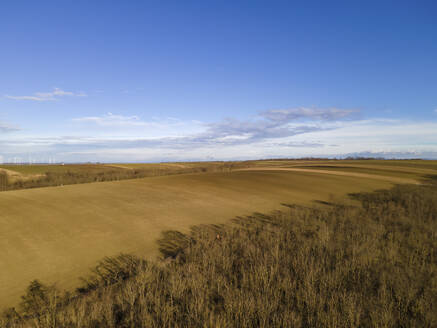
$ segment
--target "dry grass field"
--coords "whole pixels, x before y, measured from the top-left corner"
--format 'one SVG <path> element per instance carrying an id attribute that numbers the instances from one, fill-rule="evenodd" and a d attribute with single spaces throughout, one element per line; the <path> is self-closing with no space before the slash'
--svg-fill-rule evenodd
<path id="1" fill-rule="evenodd" d="M 55 283 L 61 289 L 70 289 L 76 287 L 81 276 L 85 276 L 98 260 L 124 252 L 151 258 L 158 254 L 157 240 L 163 231 L 171 229 L 185 232 L 194 225 L 226 222 L 232 218 L 258 212 L 267 213 L 281 208 L 281 204 L 314 204 L 315 200 L 342 202 L 347 200 L 345 196 L 349 193 L 371 191 L 390 187 L 400 183 L 418 183 L 424 176 L 437 174 L 437 161 L 254 161 L 246 168 L 241 168 L 226 172 L 170 175 L 129 180 L 91 183 L 0 192 L 0 268 L 0 308 L 16 304 L 31 280 L 37 279 L 49 284 Z M 105 166 L 126 169 L 145 164 L 114 164 Z M 21 174 L 42 174 L 39 170 L 29 168 Z M 168 163 L 169 166 L 190 165 L 189 163 Z"/>

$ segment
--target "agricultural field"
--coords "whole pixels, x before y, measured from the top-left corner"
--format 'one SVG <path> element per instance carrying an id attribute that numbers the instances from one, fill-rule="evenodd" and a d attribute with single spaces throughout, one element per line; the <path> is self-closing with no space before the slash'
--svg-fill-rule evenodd
<path id="1" fill-rule="evenodd" d="M 228 170 L 205 170 L 198 173 L 156 176 L 141 178 L 6 191 L 0 192 L 0 268 L 0 308 L 16 304 L 31 280 L 37 279 L 49 284 L 56 284 L 59 289 L 72 289 L 78 286 L 80 277 L 85 276 L 98 260 L 121 253 L 129 253 L 151 259 L 158 255 L 157 241 L 165 230 L 189 231 L 192 226 L 203 224 L 223 224 L 238 216 L 250 215 L 254 212 L 270 213 L 288 204 L 320 206 L 322 202 L 345 203 L 351 204 L 355 202 L 345 196 L 350 193 L 365 192 L 389 188 L 395 184 L 419 184 L 425 176 L 437 174 L 437 161 L 284 161 L 248 161 L 241 165 L 227 166 Z M 139 168 L 175 167 L 179 169 L 199 165 L 191 163 L 168 163 L 164 164 L 115 164 L 36 167 L 32 166 L 1 166 L 4 169 L 26 175 L 44 174 L 47 170 L 92 170 L 130 170 Z M 201 163 L 202 167 L 223 167 L 223 162 L 217 163 Z"/>
<path id="2" fill-rule="evenodd" d="M 146 164 L 74 164 L 62 165 L 58 164 L 48 165 L 44 164 L 38 165 L 11 165 L 13 164 L 0 165 L 0 191 L 24 189 L 85 183 L 131 179 L 180 174 L 206 172 L 221 172 L 228 171 L 233 168 L 239 168 L 246 167 L 245 162 L 192 162 L 188 163 L 168 163 Z"/>

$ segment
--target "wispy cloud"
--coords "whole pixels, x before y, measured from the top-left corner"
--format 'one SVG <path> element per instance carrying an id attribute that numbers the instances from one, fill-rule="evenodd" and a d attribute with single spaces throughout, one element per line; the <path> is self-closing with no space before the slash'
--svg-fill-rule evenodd
<path id="1" fill-rule="evenodd" d="M 251 120 L 242 121 L 234 119 L 227 119 L 220 122 L 209 124 L 206 132 L 198 137 L 209 140 L 232 143 L 252 143 L 262 140 L 288 137 L 317 131 L 321 131 L 333 128 L 325 126 L 321 123 L 329 121 L 331 122 L 340 121 L 351 117 L 357 114 L 358 110 L 340 109 L 332 108 L 328 109 L 316 108 L 294 108 L 290 109 L 282 109 L 278 110 L 274 109 L 262 112 L 258 116 Z"/>
<path id="2" fill-rule="evenodd" d="M 0 133 L 4 133 L 16 131 L 21 130 L 17 127 L 6 123 L 0 122 Z"/>
<path id="3" fill-rule="evenodd" d="M 332 122 L 345 119 L 356 112 L 352 110 L 328 109 L 300 109 L 278 110 L 265 111 L 249 120 L 240 120 L 229 118 L 218 122 L 208 123 L 194 122 L 194 124 L 202 128 L 194 133 L 186 133 L 182 136 L 165 141 L 179 145 L 182 143 L 186 145 L 215 144 L 249 144 L 263 140 L 283 138 L 317 131 L 321 131 L 333 128 L 324 126 L 321 123 L 328 121 Z M 159 128 L 168 131 L 172 131 L 176 126 L 185 124 L 186 123 L 176 119 L 154 120 L 144 120 L 135 115 L 129 116 L 108 113 L 104 115 L 75 118 L 72 120 L 77 123 L 83 123 L 94 124 L 101 127 L 112 127 L 125 128 L 131 132 L 133 128 L 140 127 Z M 306 118 L 305 122 L 300 121 L 301 118 Z"/>
<path id="4" fill-rule="evenodd" d="M 91 116 L 74 118 L 73 121 L 80 124 L 90 124 L 101 127 L 105 131 L 111 130 L 111 137 L 104 133 L 102 137 L 47 137 L 17 139 L 4 142 L 2 147 L 12 149 L 17 148 L 49 148 L 56 152 L 63 151 L 77 152 L 101 149 L 142 149 L 171 150 L 175 152 L 193 151 L 206 148 L 211 149 L 222 147 L 243 147 L 263 143 L 265 148 L 317 148 L 324 147 L 324 144 L 316 140 L 288 140 L 291 137 L 334 129 L 338 126 L 324 126 L 323 122 L 327 120 L 342 119 L 353 112 L 344 110 L 303 110 L 287 110 L 287 119 L 278 119 L 276 111 L 268 111 L 247 120 L 226 119 L 215 123 L 187 122 L 181 121 L 173 118 L 145 120 L 136 115 L 127 116 L 110 113 L 99 116 Z M 167 134 L 157 134 L 146 137 L 144 131 L 150 131 L 150 128 L 156 128 L 160 131 L 167 131 Z M 180 134 L 174 133 L 175 128 L 187 126 L 193 129 Z M 119 128 L 131 137 L 115 136 L 114 127 Z M 132 137 L 132 132 L 136 126 L 140 128 L 136 131 L 143 131 L 136 137 Z M 304 122 L 292 122 L 304 116 L 311 118 Z"/>
<path id="5" fill-rule="evenodd" d="M 74 122 L 81 122 L 94 123 L 101 126 L 145 126 L 149 124 L 148 122 L 141 121 L 139 117 L 135 115 L 133 116 L 126 116 L 113 114 L 110 112 L 106 114 L 101 116 L 92 116 L 76 118 L 73 119 Z"/>
<path id="6" fill-rule="evenodd" d="M 42 157 L 51 154 L 65 161 L 154 161 L 177 160 L 244 159 L 282 157 L 332 157 L 347 154 L 363 154 L 370 149 L 375 154 L 382 154 L 386 157 L 414 157 L 437 158 L 437 122 L 415 121 L 382 118 L 364 119 L 356 119 L 357 110 L 339 109 L 312 109 L 271 110 L 263 112 L 247 120 L 239 120 L 231 118 L 216 122 L 205 123 L 168 118 L 164 119 L 156 118 L 145 119 L 136 115 L 121 115 L 109 113 L 99 116 L 88 116 L 74 119 L 73 129 L 70 136 L 35 136 L 12 134 L 0 140 L 0 154 L 6 159 L 28 153 Z"/>
<path id="7" fill-rule="evenodd" d="M 348 157 L 368 157 L 390 159 L 433 159 L 437 159 L 437 151 L 379 151 L 381 152 L 375 151 L 364 151 L 360 152 L 356 152 L 343 154 L 337 157 L 343 158 Z"/>
<path id="8" fill-rule="evenodd" d="M 312 142 L 304 141 L 285 141 L 283 142 L 266 143 L 265 146 L 272 147 L 279 147 L 300 148 L 318 148 L 323 147 L 326 145 L 324 143 L 317 141 Z"/>
<path id="9" fill-rule="evenodd" d="M 130 131 L 136 127 L 141 128 L 147 127 L 157 129 L 165 129 L 170 130 L 188 123 L 178 119 L 172 118 L 167 118 L 163 119 L 153 118 L 147 121 L 140 118 L 139 116 L 135 115 L 128 116 L 124 115 L 115 114 L 108 112 L 109 113 L 99 116 L 90 116 L 75 118 L 72 119 L 73 122 L 80 123 L 94 124 L 98 126 L 103 128 L 107 127 L 111 128 L 112 127 L 125 128 Z M 191 123 L 202 124 L 199 122 L 191 121 Z"/>
<path id="10" fill-rule="evenodd" d="M 204 133 L 197 135 L 194 139 L 201 141 L 217 142 L 224 143 L 251 143 L 266 139 L 272 139 L 281 138 L 317 131 L 324 130 L 325 128 L 317 124 L 306 124 L 292 125 L 287 122 L 283 122 L 267 120 L 241 121 L 233 119 L 227 119 L 220 122 L 208 124 L 207 129 Z"/>
<path id="11" fill-rule="evenodd" d="M 287 122 L 299 120 L 307 120 L 328 121 L 341 120 L 356 117 L 360 110 L 352 109 L 347 109 L 329 108 L 325 109 L 319 108 L 313 108 L 299 107 L 301 108 L 281 109 L 274 109 L 262 112 L 261 116 L 271 121 L 276 122 Z"/>
<path id="12" fill-rule="evenodd" d="M 69 91 L 65 91 L 61 89 L 57 88 L 54 88 L 53 91 L 49 92 L 37 92 L 32 95 L 18 96 L 4 95 L 5 98 L 17 100 L 21 100 L 42 101 L 52 101 L 66 96 L 83 97 L 88 96 L 83 92 L 77 92 L 77 93 Z"/>
<path id="13" fill-rule="evenodd" d="M 128 94 L 137 93 L 142 91 L 145 89 L 142 87 L 136 87 L 138 88 L 130 89 L 125 89 L 121 90 L 121 93 Z"/>

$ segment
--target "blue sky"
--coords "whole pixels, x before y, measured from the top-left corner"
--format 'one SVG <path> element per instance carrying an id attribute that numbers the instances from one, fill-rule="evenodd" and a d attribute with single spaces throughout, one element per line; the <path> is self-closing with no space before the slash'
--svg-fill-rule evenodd
<path id="1" fill-rule="evenodd" d="M 272 157 L 341 156 L 352 154 L 373 154 L 377 156 L 437 158 L 437 1 L 91 1 L 3 1 L 0 6 L 0 161 L 101 161 L 110 162 L 268 158 Z"/>

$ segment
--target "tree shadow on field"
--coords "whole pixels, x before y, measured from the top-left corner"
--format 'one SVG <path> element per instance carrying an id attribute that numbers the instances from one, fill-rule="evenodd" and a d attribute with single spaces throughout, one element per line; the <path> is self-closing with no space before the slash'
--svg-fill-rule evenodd
<path id="1" fill-rule="evenodd" d="M 175 230 L 170 230 L 162 232 L 162 236 L 157 242 L 159 246 L 159 250 L 161 254 L 162 254 L 164 258 L 175 258 L 182 253 L 184 249 L 188 247 L 193 241 L 191 237 L 185 234 Z"/>
<path id="2" fill-rule="evenodd" d="M 312 202 L 319 204 L 329 206 L 333 206 L 337 205 L 335 203 L 322 200 L 315 200 Z"/>
<path id="3" fill-rule="evenodd" d="M 285 203 L 281 203 L 280 205 L 288 208 L 292 210 L 303 209 L 313 209 L 312 207 L 299 204 Z"/>
<path id="4" fill-rule="evenodd" d="M 437 185 L 437 175 L 426 175 L 425 177 L 424 175 L 424 179 L 423 182 L 435 186 Z"/>
<path id="5" fill-rule="evenodd" d="M 207 234 L 212 238 L 214 238 L 218 235 L 222 236 L 224 225 L 212 224 L 204 225 L 198 225 L 191 227 L 191 230 L 189 234 L 185 234 L 179 231 L 175 230 L 169 230 L 162 232 L 161 237 L 157 242 L 161 254 L 164 259 L 173 258 L 171 259 L 179 258 L 183 257 L 184 251 L 191 245 L 195 244 L 197 239 L 202 237 L 202 235 Z"/>

